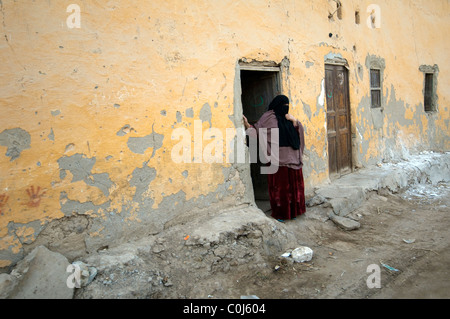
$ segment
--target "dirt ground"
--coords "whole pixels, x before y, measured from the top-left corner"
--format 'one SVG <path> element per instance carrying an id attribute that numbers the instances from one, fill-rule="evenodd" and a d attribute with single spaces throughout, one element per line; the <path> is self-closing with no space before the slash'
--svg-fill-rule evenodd
<path id="1" fill-rule="evenodd" d="M 265 229 L 250 227 L 245 227 L 237 233 L 223 236 L 215 243 L 178 244 L 186 234 L 176 227 L 171 228 L 167 233 L 143 240 L 118 249 L 100 252 L 100 259 L 90 259 L 98 269 L 98 273 L 91 285 L 77 290 L 74 298 L 85 298 L 220 299 L 236 299 L 242 296 L 255 295 L 262 299 L 275 299 L 384 298 L 450 298 L 450 279 L 448 266 L 450 262 L 450 209 L 450 183 L 440 183 L 436 185 L 420 184 L 394 194 L 383 189 L 367 195 L 367 201 L 349 216 L 360 222 L 361 226 L 358 230 L 347 231 L 339 228 L 330 220 L 321 220 L 316 216 L 324 216 L 330 208 L 323 205 L 309 208 L 306 214 L 295 220 L 283 223 L 283 234 L 312 249 L 314 253 L 312 260 L 304 263 L 295 263 L 280 256 L 284 251 L 269 254 L 261 251 Z M 369 288 L 367 282 L 376 283 L 374 277 L 378 273 L 380 288 Z M 280 223 L 272 219 L 268 225 L 273 229 Z"/>
<path id="2" fill-rule="evenodd" d="M 450 184 L 441 183 L 435 186 L 419 184 L 395 194 L 383 190 L 370 194 L 364 205 L 350 215 L 362 224 L 358 230 L 348 231 L 338 229 L 329 219 L 326 223 L 301 218 L 286 224 L 294 232 L 305 232 L 305 244 L 314 250 L 314 257 L 310 262 L 299 264 L 285 263 L 280 270 L 234 277 L 239 281 L 235 287 L 243 295 L 254 294 L 261 298 L 300 298 L 304 299 L 319 298 L 381 298 L 385 299 L 398 298 L 450 298 L 450 230 Z M 372 275 L 376 273 L 368 265 L 378 264 L 380 272 L 380 288 L 369 288 L 367 282 L 374 283 Z M 271 266 L 280 265 L 279 260 L 275 260 Z M 389 269 L 383 265 L 389 266 L 397 270 Z"/>

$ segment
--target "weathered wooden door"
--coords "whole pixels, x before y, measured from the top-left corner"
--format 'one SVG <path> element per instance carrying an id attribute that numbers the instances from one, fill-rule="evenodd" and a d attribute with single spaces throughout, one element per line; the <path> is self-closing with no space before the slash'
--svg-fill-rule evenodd
<path id="1" fill-rule="evenodd" d="M 352 168 L 351 131 L 349 93 L 348 74 L 347 70 L 344 66 L 325 64 L 325 78 L 327 113 L 327 127 L 328 145 L 329 171 L 330 179 L 334 179 L 339 177 L 344 174 L 351 172 Z"/>

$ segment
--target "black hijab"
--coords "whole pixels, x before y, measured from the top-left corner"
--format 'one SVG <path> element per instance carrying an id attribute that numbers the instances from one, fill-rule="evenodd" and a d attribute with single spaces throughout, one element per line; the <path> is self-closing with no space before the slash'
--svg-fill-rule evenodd
<path id="1" fill-rule="evenodd" d="M 299 135 L 292 122 L 286 119 L 286 115 L 289 111 L 289 98 L 284 95 L 277 95 L 272 101 L 269 105 L 269 110 L 273 110 L 277 118 L 279 131 L 279 147 L 290 146 L 297 151 L 300 147 L 300 140 Z"/>

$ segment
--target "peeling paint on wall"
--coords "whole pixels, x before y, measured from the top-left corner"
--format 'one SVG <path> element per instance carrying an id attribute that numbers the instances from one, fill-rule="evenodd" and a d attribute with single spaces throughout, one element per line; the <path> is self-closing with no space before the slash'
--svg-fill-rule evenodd
<path id="1" fill-rule="evenodd" d="M 212 114 L 210 105 L 207 103 L 205 103 L 201 109 L 200 112 L 199 117 L 202 122 L 208 122 L 210 126 L 211 129 L 212 125 Z"/>
<path id="2" fill-rule="evenodd" d="M 129 149 L 133 152 L 137 154 L 144 154 L 148 148 L 153 148 L 151 158 L 155 155 L 156 151 L 162 147 L 164 136 L 153 131 L 152 133 L 146 136 L 142 137 L 129 137 L 127 144 Z"/>
<path id="3" fill-rule="evenodd" d="M 20 128 L 16 128 L 12 129 L 7 129 L 0 133 L 0 146 L 6 146 L 7 148 L 5 155 L 10 157 L 11 162 L 15 160 L 20 156 L 22 151 L 30 148 L 31 138 L 30 134 L 26 131 Z"/>

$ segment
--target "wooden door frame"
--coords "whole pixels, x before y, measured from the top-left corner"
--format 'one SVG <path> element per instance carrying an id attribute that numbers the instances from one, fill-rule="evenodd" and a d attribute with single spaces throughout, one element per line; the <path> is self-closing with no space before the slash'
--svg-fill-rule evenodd
<path id="1" fill-rule="evenodd" d="M 330 180 L 333 180 L 350 173 L 353 172 L 353 161 L 352 138 L 352 134 L 351 130 L 352 120 L 351 113 L 350 96 L 349 69 L 347 61 L 344 58 L 339 61 L 325 61 L 324 69 L 325 71 L 329 65 L 333 67 L 338 66 L 343 67 L 346 73 L 345 80 L 346 81 L 344 91 L 347 107 L 347 124 L 349 137 L 348 138 L 348 143 L 347 147 L 349 162 L 349 170 L 341 171 L 341 167 L 338 167 L 336 174 L 332 174 L 330 168 L 330 160 L 328 138 L 328 124 L 327 127 L 327 145 L 328 161 L 329 169 L 328 171 Z M 326 71 L 325 72 L 324 80 L 325 82 L 325 94 L 327 94 L 326 87 Z M 338 130 L 339 128 L 335 116 L 335 129 Z M 337 147 L 339 148 L 340 143 L 340 139 L 337 137 Z M 328 116 L 328 106 L 326 106 L 325 109 L 326 116 Z M 325 99 L 325 103 L 327 103 L 327 99 Z M 326 123 L 328 120 L 326 117 Z"/>
<path id="2" fill-rule="evenodd" d="M 268 72 L 272 72 L 276 74 L 276 83 L 279 89 L 280 93 L 280 95 L 283 90 L 282 75 L 282 68 L 279 66 L 272 66 L 256 65 L 243 63 L 239 63 L 239 74 L 241 70 L 242 71 Z M 239 76 L 240 86 L 242 83 L 240 78 Z M 242 104 L 240 108 L 243 108 Z"/>

